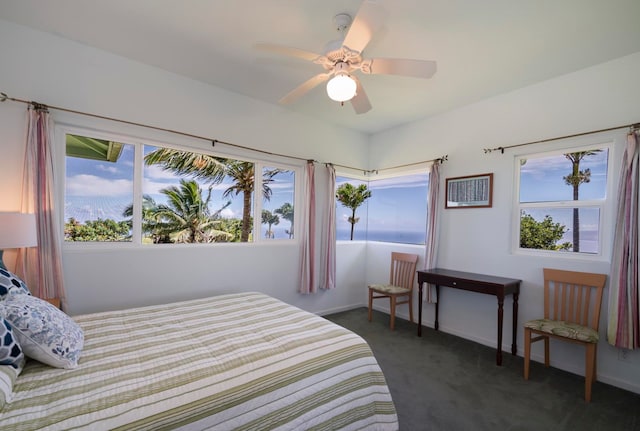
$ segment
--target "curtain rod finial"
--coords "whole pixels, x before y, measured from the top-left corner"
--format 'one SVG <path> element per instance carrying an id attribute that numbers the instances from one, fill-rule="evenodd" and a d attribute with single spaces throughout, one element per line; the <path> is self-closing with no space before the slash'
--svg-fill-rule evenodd
<path id="1" fill-rule="evenodd" d="M 0 102 L 3 102 L 7 100 L 8 99 L 8 95 L 6 93 L 2 92 L 0 92 Z"/>

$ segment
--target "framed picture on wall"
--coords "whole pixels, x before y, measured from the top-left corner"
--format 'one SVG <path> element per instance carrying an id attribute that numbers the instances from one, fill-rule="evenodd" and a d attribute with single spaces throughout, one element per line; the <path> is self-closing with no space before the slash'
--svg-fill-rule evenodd
<path id="1" fill-rule="evenodd" d="M 446 178 L 446 195 L 445 208 L 484 208 L 492 206 L 492 195 L 493 173 L 480 174 L 462 177 Z"/>

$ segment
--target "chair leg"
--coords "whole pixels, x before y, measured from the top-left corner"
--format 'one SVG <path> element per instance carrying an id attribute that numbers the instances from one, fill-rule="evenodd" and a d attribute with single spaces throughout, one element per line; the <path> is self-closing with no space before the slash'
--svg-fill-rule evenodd
<path id="1" fill-rule="evenodd" d="M 395 317 L 396 301 L 396 297 L 392 295 L 391 297 L 390 295 L 390 326 L 391 330 L 394 330 L 395 326 Z"/>
<path id="2" fill-rule="evenodd" d="M 586 345 L 586 352 L 585 375 L 585 401 L 590 403 L 591 399 L 592 385 L 595 379 L 596 375 L 596 350 L 597 344 L 591 343 Z"/>
<path id="3" fill-rule="evenodd" d="M 531 338 L 531 330 L 528 328 L 524 328 L 524 379 L 527 380 L 529 379 L 530 365 L 530 360 Z"/>
<path id="4" fill-rule="evenodd" d="M 546 367 L 550 367 L 550 352 L 549 347 L 550 341 L 550 337 L 544 337 L 544 345 L 545 361 L 545 365 Z"/>
<path id="5" fill-rule="evenodd" d="M 372 320 L 372 314 L 373 296 L 373 290 L 371 289 L 369 289 L 368 311 L 368 321 L 371 322 Z"/>
<path id="6" fill-rule="evenodd" d="M 410 294 L 409 297 L 408 302 L 409 312 L 410 322 L 413 323 L 414 323 L 413 313 L 413 309 L 412 294 Z"/>

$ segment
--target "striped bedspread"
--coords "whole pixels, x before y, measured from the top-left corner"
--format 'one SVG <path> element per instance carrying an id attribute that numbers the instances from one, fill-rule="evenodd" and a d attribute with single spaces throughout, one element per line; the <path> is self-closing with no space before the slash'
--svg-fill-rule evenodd
<path id="1" fill-rule="evenodd" d="M 383 375 L 368 345 L 357 335 L 324 319 L 260 293 L 243 293 L 121 311 L 91 314 L 73 317 L 85 331 L 85 345 L 78 368 L 71 370 L 54 369 L 30 359 L 15 384 L 13 400 L 0 411 L 0 430 L 157 430 L 170 429 L 205 430 L 398 430 L 396 412 Z"/>

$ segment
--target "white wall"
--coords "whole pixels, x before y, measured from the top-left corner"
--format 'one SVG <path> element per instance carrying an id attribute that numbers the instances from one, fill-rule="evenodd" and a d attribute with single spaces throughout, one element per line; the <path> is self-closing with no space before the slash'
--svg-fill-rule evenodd
<path id="1" fill-rule="evenodd" d="M 278 153 L 354 166 L 364 166 L 367 160 L 367 137 L 359 133 L 328 125 L 275 106 L 263 103 L 85 46 L 41 33 L 0 20 L 0 91 L 13 97 L 184 132 Z M 221 246 L 153 248 L 155 247 L 62 250 L 69 313 L 74 314 L 196 297 L 232 291 L 260 290 L 313 312 L 326 312 L 361 305 L 364 246 L 338 249 L 340 261 L 355 265 L 356 271 L 339 269 L 337 281 L 339 288 L 316 295 L 305 296 L 297 293 L 298 241 L 288 244 L 230 244 Z M 8 101 L 0 104 L 0 182 L 4 185 L 0 201 L 0 211 L 14 211 L 20 208 L 20 189 L 24 148 L 25 104 Z M 53 117 L 58 122 L 116 131 L 209 149 L 210 143 L 52 110 Z M 7 263 L 11 265 L 12 254 L 7 252 Z"/>
<path id="2" fill-rule="evenodd" d="M 494 176 L 494 194 L 493 207 L 484 209 L 443 209 L 444 204 L 440 205 L 441 232 L 437 265 L 446 268 L 522 279 L 517 340 L 519 355 L 523 350 L 522 322 L 542 315 L 542 267 L 609 273 L 610 253 L 597 260 L 541 257 L 511 253 L 514 180 L 514 155 L 526 152 L 536 152 L 578 144 L 615 142 L 610 165 L 616 185 L 627 130 L 511 149 L 484 155 L 483 149 L 517 144 L 633 123 L 640 121 L 640 88 L 636 79 L 640 74 L 640 53 L 617 60 L 470 105 L 463 108 L 375 135 L 371 140 L 370 167 L 379 168 L 435 158 L 447 153 L 449 160 L 442 165 L 442 184 L 445 178 L 492 172 Z M 441 292 L 439 329 L 494 347 L 496 336 L 496 299 L 490 296 L 443 288 Z M 606 342 L 607 302 L 608 291 L 606 289 L 601 322 L 601 338 L 598 354 L 598 379 L 640 393 L 640 351 L 631 352 L 622 360 L 622 354 Z M 584 369 L 584 352 L 579 346 L 551 343 L 551 365 L 582 374 Z M 380 273 L 380 264 L 388 258 L 389 246 L 370 243 L 368 253 L 367 274 Z M 511 329 L 511 299 L 505 303 L 504 350 L 510 351 Z M 605 209 L 605 247 L 611 248 L 614 205 Z M 426 325 L 434 326 L 434 305 L 428 304 L 423 307 Z M 538 361 L 543 357 L 542 346 L 534 345 L 533 354 Z M 615 197 L 616 186 L 610 190 Z"/>

